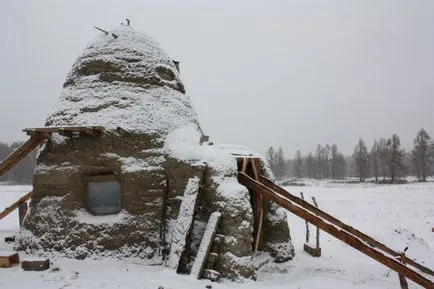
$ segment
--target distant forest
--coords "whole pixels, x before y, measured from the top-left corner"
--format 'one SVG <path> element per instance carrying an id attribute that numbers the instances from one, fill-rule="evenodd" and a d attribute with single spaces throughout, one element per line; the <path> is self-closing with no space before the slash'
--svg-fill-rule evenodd
<path id="1" fill-rule="evenodd" d="M 434 175 L 434 143 L 428 133 L 422 128 L 417 134 L 414 140 L 413 150 L 407 152 L 401 147 L 399 135 L 394 134 L 389 138 L 383 138 L 374 141 L 372 147 L 368 149 L 363 139 L 359 139 L 355 144 L 352 156 L 344 156 L 339 150 L 336 144 L 318 145 L 314 151 L 306 152 L 303 154 L 301 150 L 297 151 L 293 158 L 287 158 L 284 153 L 281 147 L 276 149 L 271 147 L 267 150 L 266 158 L 276 179 L 281 180 L 292 178 L 341 179 L 349 177 L 357 177 L 358 181 L 363 182 L 369 178 L 374 181 L 380 183 L 395 183 L 404 182 L 404 178 L 408 176 L 414 176 L 420 181 L 426 181 L 427 177 Z"/>
<path id="2" fill-rule="evenodd" d="M 33 152 L 26 156 L 23 160 L 13 167 L 5 174 L 0 177 L 0 182 L 6 182 L 20 184 L 31 184 L 33 179 L 33 173 L 35 168 L 36 158 L 36 149 Z M 22 142 L 16 142 L 10 145 L 0 142 L 0 162 L 4 159 L 11 153 L 16 149 L 24 143 Z"/>
<path id="3" fill-rule="evenodd" d="M 404 178 L 410 175 L 415 176 L 420 181 L 424 181 L 430 176 L 434 176 L 434 143 L 429 135 L 423 128 L 417 134 L 414 140 L 414 145 L 412 151 L 406 151 L 401 148 L 399 136 L 395 134 L 388 138 L 382 138 L 375 141 L 369 150 L 362 138 L 355 143 L 353 154 L 345 157 L 339 150 L 336 144 L 317 145 L 315 151 L 303 153 L 299 149 L 292 158 L 287 158 L 281 147 L 277 148 L 270 147 L 266 153 L 266 158 L 276 179 L 281 180 L 292 178 L 339 179 L 350 177 L 357 177 L 360 182 L 364 182 L 367 178 L 372 178 L 375 182 L 390 183 L 402 182 Z M 22 184 L 31 184 L 36 161 L 36 150 L 35 150 L 0 178 L 0 182 L 6 182 Z M 0 142 L 0 160 L 2 160 L 22 144 L 22 142 L 17 142 L 10 145 Z"/>

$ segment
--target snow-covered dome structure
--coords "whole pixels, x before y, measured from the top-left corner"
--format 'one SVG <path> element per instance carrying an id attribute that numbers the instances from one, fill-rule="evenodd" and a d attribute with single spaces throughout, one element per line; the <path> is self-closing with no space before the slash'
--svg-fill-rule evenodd
<path id="1" fill-rule="evenodd" d="M 107 34 L 103 34 L 87 47 L 82 55 L 77 59 L 68 75 L 59 101 L 45 124 L 49 126 L 68 125 L 103 125 L 108 129 L 115 129 L 120 127 L 131 132 L 152 134 L 157 133 L 166 134 L 176 128 L 191 124 L 198 124 L 197 116 L 192 106 L 190 98 L 185 94 L 185 90 L 179 76 L 179 72 L 175 64 L 152 38 L 127 26 Z"/>
<path id="2" fill-rule="evenodd" d="M 237 158 L 226 148 L 199 143 L 202 134 L 196 113 L 180 79 L 179 72 L 175 64 L 154 40 L 130 27 L 124 27 L 101 35 L 85 49 L 84 53 L 77 59 L 68 75 L 59 100 L 46 122 L 46 126 L 102 126 L 105 130 L 99 135 L 93 136 L 77 134 L 62 136 L 53 134 L 40 149 L 35 170 L 33 195 L 29 213 L 24 221 L 20 242 L 20 246 L 29 250 L 54 251 L 80 259 L 95 255 L 137 256 L 164 263 L 182 272 L 189 272 L 194 259 L 201 254 L 200 245 L 211 216 L 221 216 L 219 225 L 215 229 L 220 243 L 209 268 L 228 278 L 253 277 L 255 272 L 252 256 L 255 221 L 251 193 L 237 181 Z M 261 248 L 281 263 L 292 258 L 293 250 L 286 218 L 286 213 L 275 205 L 266 204 Z M 261 169 L 266 176 L 267 170 L 262 161 Z"/>

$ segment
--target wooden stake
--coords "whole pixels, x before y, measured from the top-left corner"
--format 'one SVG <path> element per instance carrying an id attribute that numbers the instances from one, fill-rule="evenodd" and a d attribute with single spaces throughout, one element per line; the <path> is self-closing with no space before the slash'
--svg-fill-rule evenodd
<path id="1" fill-rule="evenodd" d="M 398 273 L 401 289 L 408 289 L 408 284 L 406 279 L 405 276 L 399 273 Z M 407 251 L 408 247 L 406 247 L 402 253 L 401 251 L 400 258 L 401 263 L 406 264 L 406 259 L 405 252 Z"/>
<path id="2" fill-rule="evenodd" d="M 320 247 L 320 242 L 319 240 L 320 236 L 320 232 L 319 227 L 316 227 L 316 249 L 318 250 Z M 316 201 L 315 197 L 312 196 L 312 199 L 315 206 L 316 207 L 318 208 L 318 205 Z"/>
<path id="3" fill-rule="evenodd" d="M 306 220 L 305 222 L 306 230 L 306 243 L 309 243 L 309 238 L 310 234 L 309 229 L 309 224 Z M 301 193 L 300 191 L 301 199 L 304 200 L 304 196 L 302 191 Z"/>
<path id="4" fill-rule="evenodd" d="M 18 206 L 19 220 L 19 226 L 22 226 L 23 222 L 24 219 L 27 212 L 28 208 L 27 202 L 23 202 Z"/>

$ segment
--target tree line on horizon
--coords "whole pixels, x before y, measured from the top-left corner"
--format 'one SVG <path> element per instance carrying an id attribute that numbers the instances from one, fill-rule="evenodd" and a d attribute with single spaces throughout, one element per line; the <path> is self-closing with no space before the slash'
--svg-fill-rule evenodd
<path id="1" fill-rule="evenodd" d="M 361 137 L 357 142 L 351 156 L 345 156 L 338 150 L 338 146 L 335 144 L 318 145 L 314 152 L 309 152 L 305 155 L 298 149 L 293 159 L 286 158 L 281 147 L 277 149 L 270 147 L 266 153 L 266 159 L 276 179 L 281 180 L 292 177 L 299 178 L 332 179 L 338 180 L 348 177 L 357 177 L 360 182 L 364 182 L 368 178 L 373 178 L 375 182 L 384 183 L 394 183 L 401 182 L 404 177 L 411 175 L 417 177 L 418 181 L 426 181 L 428 177 L 434 175 L 434 143 L 428 133 L 422 128 L 417 134 L 414 140 L 413 149 L 410 151 L 406 151 L 401 147 L 399 135 L 394 134 L 389 138 L 382 138 L 375 140 L 370 151 Z"/>
<path id="2" fill-rule="evenodd" d="M 298 149 L 293 159 L 287 159 L 281 147 L 277 149 L 270 147 L 266 153 L 266 159 L 276 179 L 281 180 L 292 177 L 300 178 L 333 179 L 337 180 L 349 177 L 357 177 L 361 183 L 368 178 L 374 178 L 375 182 L 394 183 L 409 175 L 413 175 L 420 181 L 425 181 L 430 176 L 434 176 L 434 144 L 429 134 L 422 128 L 415 137 L 412 151 L 405 151 L 401 146 L 399 136 L 395 134 L 388 138 L 382 138 L 375 140 L 370 151 L 361 137 L 357 142 L 351 156 L 344 156 L 339 150 L 336 144 L 317 145 L 315 152 L 309 152 L 305 155 Z M 36 160 L 36 149 L 9 171 L 0 177 L 0 182 L 6 182 L 24 184 L 32 183 Z M 0 161 L 4 159 L 24 142 L 16 142 L 9 145 L 0 141 Z"/>

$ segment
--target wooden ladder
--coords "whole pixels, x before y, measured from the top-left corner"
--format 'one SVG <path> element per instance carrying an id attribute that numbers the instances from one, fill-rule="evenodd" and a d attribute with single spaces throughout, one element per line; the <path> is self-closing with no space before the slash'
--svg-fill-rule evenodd
<path id="1" fill-rule="evenodd" d="M 221 216 L 221 212 L 213 212 L 210 217 L 203 236 L 194 262 L 191 270 L 191 274 L 198 279 L 202 278 L 209 279 L 212 281 L 218 281 L 220 277 L 220 272 L 215 270 L 215 266 L 218 256 L 220 246 L 224 240 L 224 236 L 216 233 L 220 222 Z"/>

